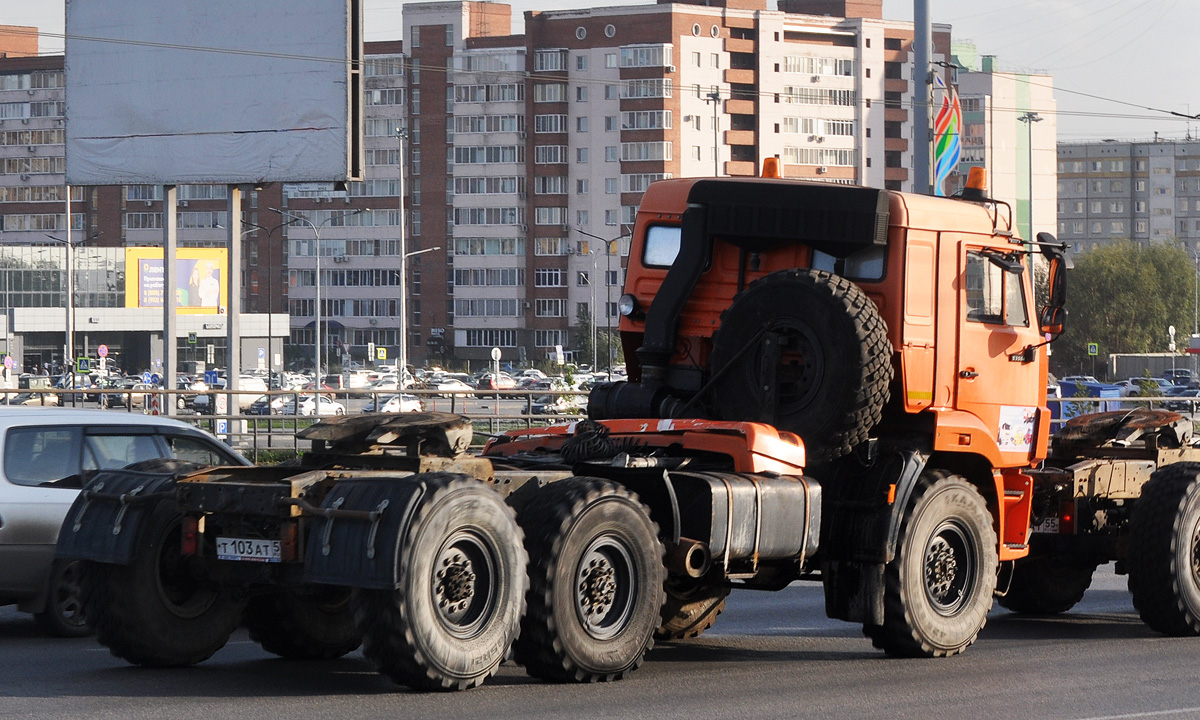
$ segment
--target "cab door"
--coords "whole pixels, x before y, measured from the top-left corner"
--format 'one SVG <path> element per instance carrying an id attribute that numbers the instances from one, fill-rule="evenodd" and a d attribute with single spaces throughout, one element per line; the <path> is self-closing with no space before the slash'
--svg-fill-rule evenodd
<path id="1" fill-rule="evenodd" d="M 956 373 L 956 408 L 977 416 L 987 428 L 994 428 L 996 445 L 1002 454 L 1011 454 L 1006 460 L 1018 461 L 1032 452 L 1043 381 L 1039 376 L 1041 369 L 1034 353 L 1024 353 L 1025 348 L 1038 344 L 1040 337 L 1032 307 L 1027 254 L 965 244 L 960 251 L 958 324 L 959 332 Z"/>

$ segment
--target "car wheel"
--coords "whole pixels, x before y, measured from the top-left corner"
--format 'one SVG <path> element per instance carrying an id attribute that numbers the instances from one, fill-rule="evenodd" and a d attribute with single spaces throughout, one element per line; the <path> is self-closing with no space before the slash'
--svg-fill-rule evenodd
<path id="1" fill-rule="evenodd" d="M 58 637 L 81 637 L 91 634 L 92 630 L 84 612 L 82 597 L 84 561 L 73 560 L 54 562 L 47 597 L 45 610 L 35 615 L 36 620 L 51 634 Z"/>

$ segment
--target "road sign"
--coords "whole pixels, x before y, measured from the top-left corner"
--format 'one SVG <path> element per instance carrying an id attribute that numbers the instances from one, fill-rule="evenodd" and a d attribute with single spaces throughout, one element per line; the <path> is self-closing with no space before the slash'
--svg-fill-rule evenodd
<path id="1" fill-rule="evenodd" d="M 109 352 L 108 346 L 105 344 L 100 344 L 97 349 L 97 353 L 100 358 L 105 358 L 108 356 Z"/>
<path id="2" fill-rule="evenodd" d="M 76 359 L 76 373 L 81 373 L 85 374 L 91 372 L 90 358 L 86 357 L 80 357 Z"/>
<path id="3" fill-rule="evenodd" d="M 218 379 L 218 372 L 214 370 L 210 371 L 205 371 L 204 375 L 204 379 L 205 383 L 211 387 L 216 386 Z"/>
<path id="4" fill-rule="evenodd" d="M 12 369 L 15 363 L 14 358 L 10 355 L 4 355 L 4 366 L 8 369 Z"/>
<path id="5" fill-rule="evenodd" d="M 387 347 L 376 347 L 375 354 L 376 360 L 387 360 Z"/>
<path id="6" fill-rule="evenodd" d="M 501 358 L 502 354 L 500 349 L 497 347 L 492 347 L 490 356 L 492 360 L 498 362 Z"/>
<path id="7" fill-rule="evenodd" d="M 211 343 L 207 345 L 206 352 L 206 362 L 210 364 L 215 363 L 215 345 Z"/>
<path id="8" fill-rule="evenodd" d="M 1098 343 L 1087 343 L 1087 354 L 1094 357 L 1098 355 Z"/>
<path id="9" fill-rule="evenodd" d="M 197 332 L 189 332 L 187 340 L 188 344 L 195 345 L 197 342 Z"/>
<path id="10" fill-rule="evenodd" d="M 219 436 L 224 435 L 228 433 L 228 419 L 216 419 L 216 434 Z"/>
<path id="11" fill-rule="evenodd" d="M 151 383 L 151 378 L 152 376 L 150 372 L 147 371 L 142 374 L 141 378 L 142 382 L 147 384 Z"/>
<path id="12" fill-rule="evenodd" d="M 154 385 L 158 385 L 161 381 L 161 377 L 155 373 L 151 373 L 149 383 Z"/>

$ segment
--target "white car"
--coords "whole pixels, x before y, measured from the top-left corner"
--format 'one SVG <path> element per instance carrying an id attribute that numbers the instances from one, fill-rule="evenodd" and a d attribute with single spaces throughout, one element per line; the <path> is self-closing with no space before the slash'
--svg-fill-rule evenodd
<path id="1" fill-rule="evenodd" d="M 21 611 L 31 612 L 48 631 L 58 636 L 78 636 L 90 633 L 80 598 L 82 565 L 79 561 L 55 562 L 56 542 L 66 514 L 84 484 L 99 470 L 118 469 L 143 461 L 172 458 L 207 465 L 251 465 L 246 459 L 197 428 L 165 417 L 87 409 L 4 408 L 0 410 L 0 570 L 0 605 L 16 603 Z"/>
<path id="2" fill-rule="evenodd" d="M 364 413 L 378 412 L 383 413 L 397 413 L 420 412 L 424 410 L 423 402 L 417 397 L 409 394 L 382 396 L 378 397 L 378 409 L 376 409 L 376 400 L 371 398 L 363 408 Z"/>
<path id="3" fill-rule="evenodd" d="M 344 415 L 346 410 L 344 405 L 324 395 L 317 396 L 315 400 L 313 395 L 300 396 L 298 404 L 294 399 L 287 402 L 283 405 L 282 414 L 306 416 L 323 416 Z"/>
<path id="4" fill-rule="evenodd" d="M 440 396 L 445 397 L 468 397 L 474 395 L 475 390 L 472 386 L 465 382 L 456 378 L 447 378 L 438 382 L 434 387 Z"/>

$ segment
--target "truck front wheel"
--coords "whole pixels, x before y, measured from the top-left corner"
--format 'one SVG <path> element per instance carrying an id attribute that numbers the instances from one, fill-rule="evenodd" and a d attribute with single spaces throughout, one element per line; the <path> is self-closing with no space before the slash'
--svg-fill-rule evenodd
<path id="1" fill-rule="evenodd" d="M 97 638 L 115 656 L 137 665 L 160 667 L 191 666 L 210 657 L 225 644 L 241 618 L 243 603 L 192 570 L 193 559 L 181 554 L 181 515 L 176 512 L 174 499 L 159 501 L 148 519 L 140 549 L 130 566 L 89 563 L 85 585 L 85 615 L 93 624 Z"/>
<path id="2" fill-rule="evenodd" d="M 621 679 L 639 667 L 653 643 L 654 632 L 661 622 L 665 582 L 664 549 L 647 510 L 632 493 L 615 483 L 597 478 L 575 477 L 552 483 L 532 496 L 519 515 L 531 561 L 528 609 L 515 650 L 516 659 L 535 677 L 562 682 L 594 682 Z"/>
<path id="3" fill-rule="evenodd" d="M 875 645 L 891 655 L 914 657 L 942 657 L 960 653 L 976 640 L 991 607 L 997 574 L 997 539 L 986 504 L 976 488 L 958 476 L 937 470 L 924 472 L 911 498 L 903 524 L 896 557 L 886 568 L 885 625 L 865 629 Z"/>
<path id="4" fill-rule="evenodd" d="M 352 601 L 356 623 L 363 640 L 363 651 L 380 672 L 401 684 L 423 690 L 459 690 L 477 686 L 497 671 L 518 632 L 525 605 L 527 557 L 513 512 L 498 494 L 476 479 L 449 473 L 430 473 L 413 477 L 413 482 L 424 482 L 426 489 L 398 545 L 395 590 L 355 590 Z"/>
<path id="5" fill-rule="evenodd" d="M 1167 635 L 1184 636 L 1200 634 L 1200 463 L 1187 462 L 1169 465 L 1155 472 L 1145 485 L 1132 513 L 1129 542 L 1129 569 L 1128 584 L 1134 603 L 1142 619 L 1150 628 Z"/>
<path id="6" fill-rule="evenodd" d="M 261 645 L 264 650 L 289 660 L 314 660 L 339 658 L 358 648 L 361 642 L 350 605 L 351 589 L 342 587 L 320 585 L 294 589 L 287 589 L 254 598 L 248 603 L 243 619 L 252 640 Z"/>

